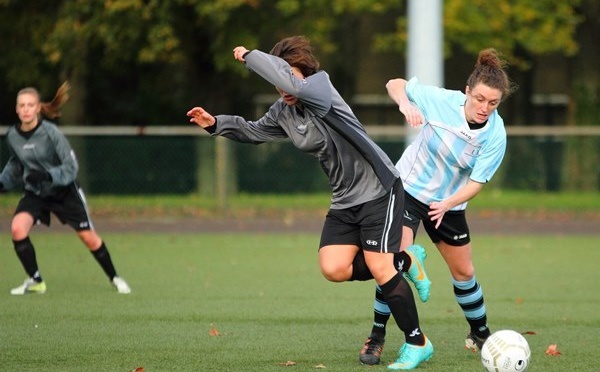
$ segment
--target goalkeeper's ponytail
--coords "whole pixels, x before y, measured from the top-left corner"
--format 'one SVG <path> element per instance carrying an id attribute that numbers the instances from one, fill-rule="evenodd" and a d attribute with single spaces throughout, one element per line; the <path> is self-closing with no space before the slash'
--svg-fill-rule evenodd
<path id="1" fill-rule="evenodd" d="M 69 97 L 68 90 L 69 92 L 70 87 L 69 83 L 65 81 L 58 89 L 52 101 L 48 102 L 41 102 L 41 111 L 44 116 L 50 119 L 58 118 L 61 114 L 60 109 L 67 101 Z M 36 88 L 28 87 L 22 89 L 18 92 L 17 97 L 23 94 L 32 94 L 36 96 L 40 100 L 40 95 Z"/>
<path id="2" fill-rule="evenodd" d="M 58 89 L 56 93 L 54 98 L 49 102 L 41 102 L 41 110 L 44 115 L 50 119 L 56 118 L 60 116 L 60 109 L 63 104 L 67 102 L 69 96 L 68 92 L 70 88 L 69 82 L 64 82 Z"/>

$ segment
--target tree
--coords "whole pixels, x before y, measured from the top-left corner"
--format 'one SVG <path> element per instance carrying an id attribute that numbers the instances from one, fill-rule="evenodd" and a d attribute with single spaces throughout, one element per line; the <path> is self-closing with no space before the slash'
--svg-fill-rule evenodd
<path id="1" fill-rule="evenodd" d="M 282 37 L 297 33 L 307 34 L 324 54 L 331 55 L 342 48 L 343 55 L 357 54 L 357 43 L 352 43 L 352 28 L 362 12 L 381 12 L 398 5 L 390 0 L 364 0 L 360 1 L 338 0 L 329 2 L 317 1 L 282 0 L 271 2 L 263 2 L 256 0 L 217 0 L 213 1 L 193 0 L 74 0 L 59 2 L 55 24 L 41 48 L 49 62 L 56 64 L 84 92 L 94 86 L 95 98 L 85 98 L 86 110 L 79 114 L 77 122 L 94 122 L 94 109 L 101 113 L 102 120 L 124 122 L 118 118 L 127 117 L 126 123 L 155 122 L 164 123 L 167 117 L 173 117 L 172 109 L 187 101 L 202 101 L 221 109 L 248 107 L 244 87 L 238 85 L 239 74 L 246 75 L 247 71 L 230 57 L 234 45 L 244 45 L 249 48 L 269 46 Z M 349 81 L 344 88 L 352 94 L 354 70 L 342 66 L 352 65 L 353 59 L 337 58 L 337 70 L 349 77 L 340 81 Z M 338 44 L 330 37 L 338 32 L 346 42 Z M 161 97 L 156 87 L 169 90 L 169 97 Z M 145 106 L 144 112 L 134 108 Z M 127 100 L 127 105 L 118 105 Z"/>
<path id="2" fill-rule="evenodd" d="M 578 45 L 575 39 L 576 26 L 582 21 L 582 16 L 576 11 L 582 0 L 567 0 L 558 2 L 553 0 L 501 0 L 493 2 L 482 0 L 444 0 L 444 26 L 445 48 L 448 58 L 456 48 L 475 55 L 482 49 L 493 46 L 502 52 L 521 68 L 528 68 L 531 61 L 525 56 L 521 56 L 519 51 L 526 51 L 529 56 L 555 52 L 561 52 L 570 57 L 578 52 Z M 405 17 L 399 17 L 394 32 L 377 35 L 376 47 L 381 50 L 405 51 L 407 38 L 407 21 Z"/>
<path id="3" fill-rule="evenodd" d="M 55 7 L 52 1 L 46 0 L 37 1 L 31 0 L 17 1 L 1 0 L 0 5 L 0 50 L 2 56 L 0 60 L 0 86 L 3 92 L 0 96 L 0 124 L 6 125 L 13 122 L 17 118 L 14 110 L 17 91 L 26 86 L 35 86 L 42 92 L 50 92 L 58 87 L 52 77 L 57 75 L 57 68 L 47 61 L 39 46 L 51 30 L 55 16 Z"/>
<path id="4" fill-rule="evenodd" d="M 392 0 L 211 0 L 18 0 L 0 0 L 0 26 L 10 37 L 0 40 L 3 50 L 10 50 L 0 64 L 7 73 L 4 79 L 8 87 L 22 86 L 28 78 L 30 82 L 46 81 L 48 91 L 63 79 L 70 79 L 81 101 L 72 121 L 83 124 L 117 123 L 122 124 L 148 124 L 169 122 L 192 102 L 204 102 L 220 110 L 249 110 L 248 87 L 239 83 L 239 78 L 249 73 L 231 57 L 231 50 L 236 44 L 267 49 L 282 37 L 300 33 L 310 37 L 331 73 L 340 77 L 336 80 L 343 95 L 350 97 L 354 94 L 357 61 L 366 48 L 404 53 L 406 37 L 405 3 Z M 489 45 L 495 46 L 524 71 L 532 66 L 534 57 L 544 53 L 556 52 L 572 55 L 578 51 L 573 32 L 581 18 L 575 10 L 582 0 L 502 0 L 492 3 L 482 1 L 447 0 L 443 3 L 447 56 L 457 49 L 472 54 Z M 359 38 L 358 31 L 368 15 L 375 15 L 384 22 L 391 20 L 385 32 L 369 35 L 373 42 Z"/>
<path id="5" fill-rule="evenodd" d="M 444 30 L 446 58 L 450 57 L 457 51 L 465 52 L 470 55 L 475 55 L 484 48 L 494 47 L 504 55 L 514 69 L 512 73 L 520 83 L 521 91 L 511 103 L 519 117 L 515 118 L 514 122 L 526 123 L 531 122 L 529 100 L 532 94 L 533 82 L 532 70 L 535 66 L 536 57 L 556 53 L 569 57 L 575 56 L 579 48 L 576 38 L 576 30 L 583 18 L 577 9 L 582 0 L 500 0 L 493 2 L 482 0 L 444 0 Z M 406 18 L 398 18 L 396 32 L 379 35 L 376 46 L 380 49 L 401 51 L 405 50 L 406 36 Z"/>

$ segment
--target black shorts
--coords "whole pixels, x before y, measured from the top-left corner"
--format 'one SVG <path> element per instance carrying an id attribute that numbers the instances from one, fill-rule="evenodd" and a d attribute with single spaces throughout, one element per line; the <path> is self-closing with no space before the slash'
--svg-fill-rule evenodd
<path id="1" fill-rule="evenodd" d="M 428 213 L 430 210 L 429 206 L 419 201 L 405 192 L 405 201 L 404 226 L 411 228 L 415 237 L 416 237 L 420 221 L 421 222 L 432 242 L 437 243 L 441 241 L 453 246 L 464 246 L 470 242 L 470 237 L 469 228 L 466 219 L 465 211 L 449 211 L 444 214 L 441 224 L 436 230 L 435 225 L 436 222 L 430 220 Z"/>
<path id="2" fill-rule="evenodd" d="M 381 198 L 352 207 L 340 210 L 330 209 L 326 217 L 321 236 L 320 247 L 331 245 L 355 245 L 364 250 L 379 252 L 388 252 L 392 253 L 399 252 L 402 233 L 402 212 L 404 208 L 404 193 L 401 181 L 397 180 L 394 184 L 392 190 Z"/>
<path id="3" fill-rule="evenodd" d="M 36 224 L 44 224 L 50 227 L 50 212 L 54 213 L 63 224 L 67 224 L 77 231 L 89 230 L 93 229 L 93 225 L 88 213 L 86 201 L 83 192 L 76 183 L 72 183 L 64 187 L 57 188 L 53 196 L 49 197 L 40 197 L 26 190 L 24 195 L 20 200 L 15 213 L 26 212 L 32 215 Z"/>

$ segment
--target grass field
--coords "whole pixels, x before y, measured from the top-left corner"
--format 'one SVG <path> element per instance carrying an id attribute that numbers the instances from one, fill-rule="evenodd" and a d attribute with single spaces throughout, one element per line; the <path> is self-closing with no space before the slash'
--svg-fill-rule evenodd
<path id="1" fill-rule="evenodd" d="M 218 198 L 213 196 L 183 195 L 88 195 L 88 200 L 95 217 L 116 215 L 120 216 L 145 217 L 197 217 L 212 216 L 224 214 L 236 216 L 261 215 L 273 215 L 295 211 L 307 213 L 314 211 L 326 211 L 329 205 L 331 195 L 326 192 L 310 194 L 239 194 L 229 197 L 225 211 L 220 208 Z M 600 199 L 597 191 L 583 192 L 570 192 L 550 193 L 544 192 L 499 190 L 491 188 L 483 191 L 469 203 L 469 212 L 488 210 L 504 213 L 534 214 L 557 213 L 600 219 Z M 0 197 L 0 218 L 10 218 L 22 193 L 11 192 Z"/>
<path id="2" fill-rule="evenodd" d="M 221 234 L 103 234 L 119 272 L 132 285 L 132 295 L 116 294 L 91 256 L 73 234 L 54 233 L 32 234 L 41 268 L 48 287 L 46 295 L 9 296 L 9 289 L 24 280 L 23 271 L 10 244 L 10 235 L 1 232 L 0 271 L 2 278 L 0 293 L 0 371 L 132 371 L 141 366 L 145 372 L 168 371 L 385 371 L 385 366 L 366 367 L 358 364 L 358 353 L 370 329 L 372 318 L 373 282 L 329 283 L 319 274 L 316 251 L 319 237 L 315 235 Z M 474 242 L 478 278 L 485 291 L 490 325 L 494 330 L 507 329 L 536 332 L 526 336 L 533 352 L 529 372 L 598 371 L 597 357 L 600 353 L 599 236 L 567 236 L 478 236 Z M 433 284 L 431 300 L 419 306 L 422 327 L 435 345 L 435 356 L 419 367 L 420 371 L 483 371 L 478 355 L 462 349 L 467 326 L 451 292 L 447 269 L 429 243 L 425 244 L 429 254 L 427 265 Z M 383 360 L 390 363 L 403 340 L 396 326 L 390 328 Z M 547 356 L 544 352 L 550 344 L 557 344 L 561 356 Z M 297 364 L 285 367 L 288 360 Z"/>

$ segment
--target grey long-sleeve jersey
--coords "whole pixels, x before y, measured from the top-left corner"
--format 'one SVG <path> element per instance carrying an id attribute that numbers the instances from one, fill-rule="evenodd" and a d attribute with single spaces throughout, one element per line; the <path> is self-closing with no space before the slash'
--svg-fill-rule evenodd
<path id="1" fill-rule="evenodd" d="M 216 116 L 217 124 L 208 130 L 214 135 L 220 135 L 236 141 L 256 144 L 288 138 L 297 148 L 318 158 L 322 168 L 328 177 L 332 190 L 331 209 L 342 209 L 358 205 L 382 197 L 399 177 L 399 173 L 390 159 L 383 151 L 367 134 L 363 126 L 331 83 L 327 72 L 320 71 L 304 79 L 297 78 L 292 72 L 290 65 L 282 59 L 254 49 L 245 56 L 246 66 L 273 85 L 298 98 L 302 105 L 303 110 L 295 106 L 289 106 L 280 99 L 273 104 L 265 115 L 256 121 L 248 121 L 240 116 L 222 115 Z"/>
<path id="2" fill-rule="evenodd" d="M 16 125 L 9 128 L 6 135 L 6 140 L 9 147 L 10 157 L 0 176 L 0 181 L 6 190 L 19 187 L 24 184 L 24 189 L 43 197 L 52 196 L 57 186 L 65 186 L 75 181 L 78 170 L 78 164 L 74 153 L 67 139 L 54 124 L 43 119 L 32 132 L 22 133 Z M 32 170 L 45 171 L 51 175 L 52 180 L 36 184 L 25 181 Z"/>

